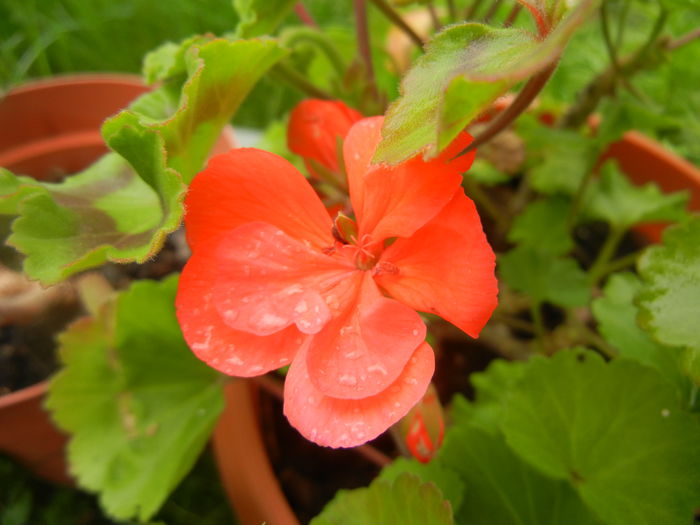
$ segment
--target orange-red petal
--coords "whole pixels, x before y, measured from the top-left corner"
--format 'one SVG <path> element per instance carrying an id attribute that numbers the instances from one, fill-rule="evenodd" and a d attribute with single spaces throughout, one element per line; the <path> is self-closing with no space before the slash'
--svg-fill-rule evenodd
<path id="1" fill-rule="evenodd" d="M 213 290 L 214 304 L 224 322 L 232 328 L 262 336 L 270 335 L 295 324 L 301 333 L 314 334 L 320 331 L 330 319 L 332 314 L 322 295 L 325 291 L 358 270 L 344 258 L 332 258 L 287 235 L 280 229 L 267 223 L 251 222 L 222 235 L 217 240 L 218 246 L 211 264 L 219 268 Z"/>
<path id="2" fill-rule="evenodd" d="M 441 213 L 408 239 L 399 239 L 386 249 L 376 269 L 375 279 L 380 286 L 396 299 L 417 310 L 436 314 L 454 324 L 472 337 L 476 338 L 497 305 L 497 283 L 495 275 L 495 256 L 484 234 L 478 214 L 472 201 L 460 189 Z"/>
<path id="3" fill-rule="evenodd" d="M 289 364 L 308 337 L 298 331 L 294 325 L 272 335 L 260 336 L 233 329 L 224 322 L 216 308 L 213 290 L 220 270 L 215 261 L 215 251 L 218 243 L 201 246 L 189 260 L 181 274 L 176 301 L 176 310 L 179 323 L 185 340 L 196 355 L 210 366 L 226 374 L 245 377 L 258 375 Z"/>
<path id="4" fill-rule="evenodd" d="M 452 160 L 453 156 L 467 146 L 472 140 L 468 133 L 461 134 L 440 157 L 426 162 L 419 155 L 396 166 L 370 165 L 371 159 L 381 138 L 382 116 L 360 120 L 349 132 L 344 145 L 344 152 L 351 197 L 361 235 L 368 234 L 377 241 L 390 237 L 408 237 L 434 217 L 450 200 L 462 181 L 461 173 L 471 165 L 473 155 Z"/>
<path id="5" fill-rule="evenodd" d="M 290 116 L 288 128 L 288 146 L 291 151 L 305 158 L 314 160 L 334 173 L 339 171 L 337 146 L 339 138 L 342 141 L 353 124 L 363 117 L 360 113 L 339 101 L 309 99 L 303 101 L 296 106 Z"/>
<path id="6" fill-rule="evenodd" d="M 423 343 L 415 351 L 397 379 L 386 389 L 376 395 L 360 399 L 339 399 L 325 395 L 315 388 L 306 367 L 305 350 L 301 352 L 293 362 L 286 379 L 284 398 L 284 413 L 292 425 L 306 438 L 320 445 L 337 448 L 358 446 L 376 437 L 404 416 L 421 398 L 429 385 L 434 369 L 434 354 L 428 343 Z"/>
<path id="7" fill-rule="evenodd" d="M 397 301 L 382 296 L 369 273 L 365 271 L 359 282 L 354 283 L 355 291 L 343 307 L 343 312 L 332 320 L 311 341 L 307 354 L 306 363 L 311 382 L 321 393 L 335 398 L 358 399 L 378 394 L 390 386 L 401 373 L 417 347 L 425 340 L 426 326 L 415 311 Z"/>
<path id="8" fill-rule="evenodd" d="M 205 169 L 195 177 L 189 188 L 185 201 L 186 211 L 185 222 L 188 241 L 193 250 L 210 240 L 243 224 L 255 221 L 267 222 L 279 228 L 292 237 L 309 242 L 319 249 L 333 244 L 331 232 L 331 219 L 317 195 L 301 173 L 286 160 L 276 155 L 253 148 L 240 148 L 212 158 Z"/>

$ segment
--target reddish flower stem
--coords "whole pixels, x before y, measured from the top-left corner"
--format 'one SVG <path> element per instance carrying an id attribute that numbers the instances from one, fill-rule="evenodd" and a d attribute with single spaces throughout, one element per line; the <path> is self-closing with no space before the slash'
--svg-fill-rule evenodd
<path id="1" fill-rule="evenodd" d="M 366 0 L 353 0 L 353 7 L 355 15 L 358 50 L 361 59 L 365 67 L 367 81 L 376 97 L 377 90 L 371 53 L 370 39 L 367 19 L 366 4 Z"/>
<path id="2" fill-rule="evenodd" d="M 315 21 L 310 13 L 303 4 L 302 2 L 297 2 L 294 8 L 295 13 L 302 23 L 310 27 L 315 28 L 319 27 L 316 21 Z"/>
<path id="3" fill-rule="evenodd" d="M 423 48 L 423 40 L 406 22 L 394 8 L 385 0 L 370 0 L 386 17 L 398 27 L 422 50 Z"/>
<path id="4" fill-rule="evenodd" d="M 284 396 L 284 388 L 282 382 L 268 375 L 261 375 L 253 378 L 258 385 L 266 392 L 278 400 L 282 401 Z M 363 445 L 350 449 L 355 451 L 369 461 L 373 463 L 381 468 L 391 463 L 392 459 L 371 445 Z"/>
<path id="5" fill-rule="evenodd" d="M 676 39 L 669 42 L 665 47 L 669 50 L 674 50 L 687 44 L 699 38 L 700 38 L 700 28 L 696 28 L 688 33 Z"/>
<path id="6" fill-rule="evenodd" d="M 475 149 L 489 140 L 505 129 L 509 125 L 527 108 L 544 86 L 556 67 L 556 62 L 547 68 L 531 78 L 523 88 L 510 106 L 493 119 L 486 129 L 480 134 L 474 140 L 461 154 L 466 153 Z"/>
<path id="7" fill-rule="evenodd" d="M 523 7 L 522 4 L 519 3 L 514 5 L 503 24 L 504 27 L 509 27 L 513 25 Z"/>

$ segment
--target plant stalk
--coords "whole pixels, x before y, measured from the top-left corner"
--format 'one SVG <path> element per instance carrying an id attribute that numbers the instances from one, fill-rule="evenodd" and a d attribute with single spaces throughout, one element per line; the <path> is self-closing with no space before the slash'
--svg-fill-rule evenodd
<path id="1" fill-rule="evenodd" d="M 294 9 L 295 13 L 302 23 L 308 26 L 316 29 L 319 27 L 318 25 L 304 5 L 302 1 L 295 3 Z"/>
<path id="2" fill-rule="evenodd" d="M 422 50 L 423 48 L 423 40 L 406 22 L 396 10 L 385 0 L 370 0 L 386 17 L 398 27 Z"/>
<path id="3" fill-rule="evenodd" d="M 289 66 L 279 61 L 271 70 L 271 74 L 278 79 L 287 83 L 310 97 L 328 100 L 335 98 L 334 96 L 324 90 L 313 84 L 305 77 Z"/>
<path id="4" fill-rule="evenodd" d="M 512 103 L 502 112 L 493 119 L 482 133 L 478 135 L 472 143 L 464 150 L 459 154 L 463 154 L 475 149 L 495 136 L 509 126 L 522 112 L 526 110 L 537 95 L 541 91 L 556 68 L 556 62 L 551 65 L 530 79 L 526 84 Z"/>
<path id="5" fill-rule="evenodd" d="M 374 72 L 371 50 L 370 40 L 367 17 L 366 4 L 366 0 L 353 0 L 353 8 L 355 16 L 356 26 L 356 31 L 358 50 L 360 57 L 365 69 L 367 83 L 370 87 L 372 94 L 376 100 L 378 97 L 378 92 Z"/>

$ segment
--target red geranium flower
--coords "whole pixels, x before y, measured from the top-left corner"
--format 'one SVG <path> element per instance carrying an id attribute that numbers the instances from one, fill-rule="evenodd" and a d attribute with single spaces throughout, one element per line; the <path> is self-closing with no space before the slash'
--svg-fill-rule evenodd
<path id="1" fill-rule="evenodd" d="M 186 200 L 186 231 L 193 254 L 182 273 L 177 299 L 177 313 L 185 339 L 198 357 L 221 372 L 236 376 L 255 376 L 291 363 L 285 385 L 284 411 L 292 425 L 311 441 L 331 447 L 351 447 L 371 440 L 401 418 L 424 394 L 434 371 L 434 355 L 425 339 L 426 329 L 416 310 L 438 314 L 476 338 L 497 304 L 497 283 L 494 275 L 495 257 L 485 238 L 475 207 L 461 189 L 461 173 L 471 165 L 471 155 L 451 160 L 472 138 L 463 133 L 442 156 L 427 162 L 417 157 L 396 166 L 369 165 L 381 135 L 382 116 L 357 121 L 344 138 L 343 154 L 356 224 L 345 221 L 345 238 L 333 233 L 333 221 L 307 180 L 286 160 L 262 150 L 243 148 L 213 158 L 191 184 Z M 321 159 L 332 159 L 328 147 L 335 149 L 335 138 L 328 140 L 344 126 L 330 124 L 324 129 L 292 122 L 290 143 Z M 303 106 L 312 121 L 314 112 L 328 115 L 327 102 L 313 101 Z"/>

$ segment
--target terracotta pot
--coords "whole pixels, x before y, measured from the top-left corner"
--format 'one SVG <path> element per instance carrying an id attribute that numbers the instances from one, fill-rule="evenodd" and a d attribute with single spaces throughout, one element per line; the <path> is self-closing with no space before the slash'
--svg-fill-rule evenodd
<path id="1" fill-rule="evenodd" d="M 10 91 L 0 102 L 0 165 L 18 174 L 30 175 L 40 180 L 54 180 L 66 174 L 77 172 L 95 160 L 107 150 L 100 135 L 100 126 L 107 117 L 117 112 L 139 95 L 147 90 L 140 78 L 132 75 L 108 74 L 91 74 L 58 77 L 37 81 Z"/>
<path id="2" fill-rule="evenodd" d="M 294 515 L 275 477 L 262 440 L 257 408 L 258 390 L 251 380 L 239 380 L 226 385 L 226 407 L 214 434 L 214 448 L 225 489 L 243 525 L 258 525 L 265 522 L 271 525 L 298 525 L 299 521 Z M 625 134 L 621 140 L 611 145 L 604 157 L 616 159 L 625 173 L 637 184 L 654 181 L 665 191 L 689 190 L 691 194 L 691 208 L 700 210 L 700 171 L 685 160 L 667 151 L 654 141 L 636 132 L 632 131 Z M 661 225 L 645 229 L 645 234 L 659 237 Z"/>
<path id="3" fill-rule="evenodd" d="M 37 81 L 13 90 L 0 99 L 0 165 L 18 174 L 29 175 L 41 180 L 54 180 L 66 174 L 79 171 L 98 159 L 107 149 L 101 138 L 99 130 L 104 120 L 124 107 L 132 100 L 147 90 L 140 78 L 132 75 L 104 74 L 91 74 L 60 77 Z M 48 383 L 43 382 L 0 397 L 0 451 L 9 454 L 31 469 L 34 473 L 54 482 L 70 483 L 64 457 L 66 437 L 55 428 L 42 406 Z"/>
<path id="4" fill-rule="evenodd" d="M 622 170 L 633 182 L 640 185 L 652 182 L 656 183 L 662 191 L 667 193 L 685 190 L 690 193 L 689 208 L 693 210 L 700 210 L 700 170 L 688 161 L 670 152 L 655 141 L 636 131 L 629 131 L 623 135 L 621 140 L 612 144 L 604 155 L 603 159 L 614 158 Z M 653 242 L 659 242 L 666 224 L 648 224 L 635 228 Z"/>
<path id="5" fill-rule="evenodd" d="M 11 91 L 0 102 L 0 165 L 20 174 L 29 175 L 41 180 L 50 180 L 82 170 L 107 151 L 99 131 L 103 121 L 126 106 L 134 99 L 148 90 L 139 76 L 112 74 L 87 74 L 59 77 L 35 82 Z M 7 453 L 31 469 L 36 474 L 57 483 L 70 483 L 64 456 L 64 450 L 67 438 L 55 428 L 42 406 L 48 382 L 40 383 L 0 397 L 0 452 Z M 235 146 L 232 128 L 226 128 L 215 147 L 215 153 L 222 153 Z"/>

